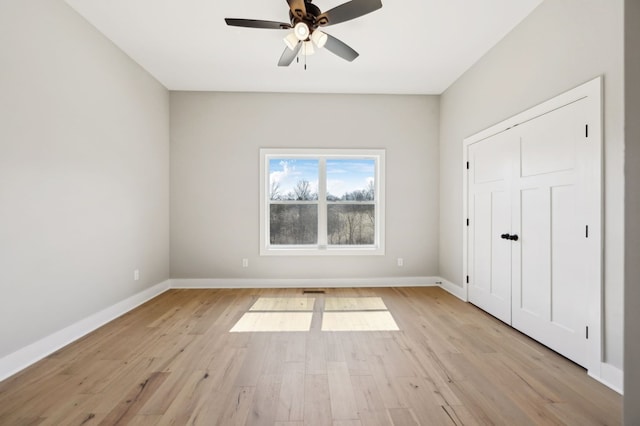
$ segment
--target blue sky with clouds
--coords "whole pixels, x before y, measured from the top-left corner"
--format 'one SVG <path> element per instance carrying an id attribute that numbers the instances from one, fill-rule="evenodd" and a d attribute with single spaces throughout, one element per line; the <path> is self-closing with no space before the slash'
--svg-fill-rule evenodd
<path id="1" fill-rule="evenodd" d="M 375 161 L 368 159 L 349 159 L 347 160 L 327 160 L 327 192 L 335 196 L 340 197 L 346 193 L 365 189 L 369 186 L 369 182 L 373 182 L 375 174 Z"/>
<path id="2" fill-rule="evenodd" d="M 371 159 L 330 159 L 326 160 L 327 168 L 327 189 L 330 194 L 340 197 L 346 193 L 367 188 L 370 182 L 374 181 L 375 171 L 375 161 Z M 282 196 L 292 191 L 300 180 L 305 180 L 309 182 L 313 193 L 318 191 L 318 170 L 319 164 L 318 160 L 304 159 L 273 158 L 269 162 L 269 169 L 270 183 L 278 182 Z"/>

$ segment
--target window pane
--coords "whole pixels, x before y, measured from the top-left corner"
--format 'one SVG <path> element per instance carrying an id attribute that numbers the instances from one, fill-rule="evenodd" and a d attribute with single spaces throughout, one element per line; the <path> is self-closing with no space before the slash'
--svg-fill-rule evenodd
<path id="1" fill-rule="evenodd" d="M 270 207 L 270 244 L 275 245 L 312 244 L 317 244 L 318 222 L 318 209 L 316 204 L 272 204 Z"/>
<path id="2" fill-rule="evenodd" d="M 269 183 L 270 187 L 269 196 L 270 200 L 318 200 L 318 173 L 319 161 L 315 159 L 274 158 L 269 160 Z"/>
<path id="3" fill-rule="evenodd" d="M 328 220 L 327 224 L 328 228 L 328 243 L 334 245 L 372 245 L 375 241 L 375 206 L 370 204 L 331 204 L 327 206 Z"/>
<path id="4" fill-rule="evenodd" d="M 375 159 L 332 159 L 326 161 L 327 185 L 327 201 L 373 201 L 375 194 Z"/>

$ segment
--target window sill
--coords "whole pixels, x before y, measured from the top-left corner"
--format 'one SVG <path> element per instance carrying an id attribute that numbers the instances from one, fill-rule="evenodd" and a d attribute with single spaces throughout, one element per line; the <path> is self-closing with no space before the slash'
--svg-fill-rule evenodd
<path id="1" fill-rule="evenodd" d="M 263 256 L 354 256 L 381 256 L 385 254 L 384 248 L 366 246 L 368 247 L 318 247 L 320 246 L 296 247 L 285 246 L 281 247 L 265 247 L 261 248 L 260 255 Z"/>

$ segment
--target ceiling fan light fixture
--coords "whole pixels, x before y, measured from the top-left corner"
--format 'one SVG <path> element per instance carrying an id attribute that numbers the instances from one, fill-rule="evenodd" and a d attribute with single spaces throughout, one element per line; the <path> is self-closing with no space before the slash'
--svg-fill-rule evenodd
<path id="1" fill-rule="evenodd" d="M 323 48 L 326 43 L 328 39 L 328 35 L 323 32 L 319 30 L 315 30 L 311 35 L 311 40 L 313 41 L 317 48 Z"/>
<path id="2" fill-rule="evenodd" d="M 294 32 L 290 32 L 284 39 L 284 42 L 286 45 L 290 50 L 294 50 L 297 45 L 300 41 L 299 42 L 298 38 Z"/>
<path id="3" fill-rule="evenodd" d="M 305 56 L 310 56 L 314 54 L 315 50 L 311 41 L 305 41 L 302 46 L 301 53 Z"/>
<path id="4" fill-rule="evenodd" d="M 294 33 L 298 40 L 303 41 L 307 40 L 309 38 L 310 32 L 309 28 L 306 23 L 302 22 L 298 22 L 294 27 Z"/>

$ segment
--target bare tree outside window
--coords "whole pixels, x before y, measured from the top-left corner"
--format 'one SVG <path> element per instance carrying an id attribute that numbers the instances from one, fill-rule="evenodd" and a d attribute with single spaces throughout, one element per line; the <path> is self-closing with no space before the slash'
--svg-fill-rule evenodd
<path id="1" fill-rule="evenodd" d="M 270 210 L 270 243 L 276 245 L 300 245 L 317 244 L 318 223 L 317 210 L 317 205 L 300 205 L 272 204 Z"/>
<path id="2" fill-rule="evenodd" d="M 281 200 L 282 198 L 280 186 L 279 182 L 275 181 L 272 181 L 270 185 L 270 199 L 273 200 Z"/>
<path id="3" fill-rule="evenodd" d="M 306 244 L 317 244 L 318 220 L 318 209 L 317 204 L 306 205 L 300 204 L 272 204 L 270 211 L 270 235 L 271 244 L 297 245 Z M 312 188 L 310 182 L 305 179 L 298 181 L 292 192 L 288 193 L 284 200 L 295 201 L 313 201 L 318 199 L 317 192 L 312 192 Z M 274 195 L 279 193 L 274 188 L 272 183 L 272 200 Z"/>
<path id="4" fill-rule="evenodd" d="M 375 160 L 336 159 L 327 161 L 328 190 L 327 197 L 327 236 L 328 244 L 335 245 L 371 245 L 375 243 Z M 332 195 L 340 189 L 346 189 L 341 196 Z"/>
<path id="5" fill-rule="evenodd" d="M 279 159 L 271 159 L 270 164 L 270 197 L 269 220 L 270 226 L 269 239 L 271 245 L 309 245 L 318 243 L 318 196 L 317 191 L 318 169 L 318 160 Z"/>

